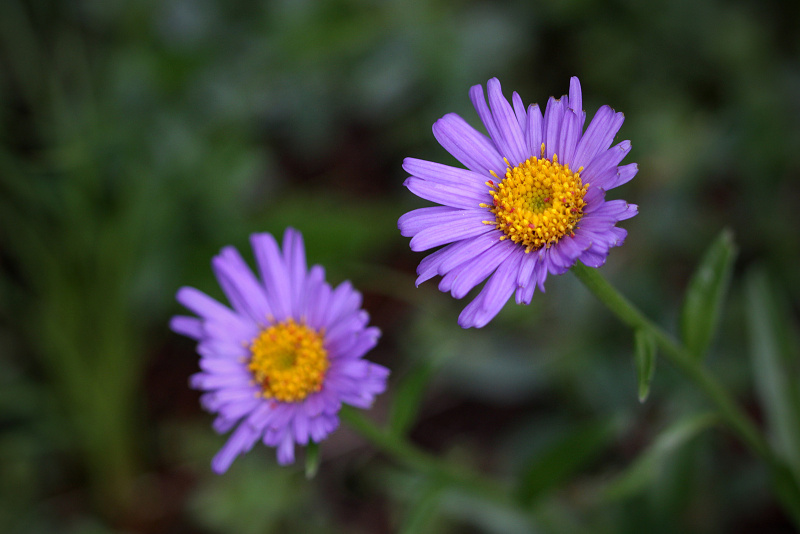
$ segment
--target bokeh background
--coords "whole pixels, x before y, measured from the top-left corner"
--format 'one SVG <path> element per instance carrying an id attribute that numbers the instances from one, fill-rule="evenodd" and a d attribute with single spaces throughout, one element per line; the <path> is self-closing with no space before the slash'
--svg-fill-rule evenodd
<path id="1" fill-rule="evenodd" d="M 527 104 L 567 93 L 570 75 L 580 76 L 588 116 L 605 103 L 627 115 L 617 140 L 630 139 L 640 171 L 635 180 L 611 195 L 640 205 L 640 216 L 622 224 L 630 232 L 626 245 L 613 251 L 602 273 L 655 319 L 674 332 L 685 285 L 707 245 L 725 228 L 731 228 L 740 251 L 725 312 L 708 364 L 763 426 L 765 385 L 758 382 L 759 352 L 747 325 L 749 272 L 769 286 L 791 377 L 798 378 L 795 335 L 800 298 L 800 3 L 780 0 L 595 0 L 491 1 L 309 0 L 219 2 L 208 0 L 2 0 L 0 12 L 0 531 L 27 533 L 273 533 L 487 532 L 700 533 L 792 532 L 758 463 L 729 433 L 692 418 L 709 407 L 668 365 L 659 365 L 649 400 L 638 403 L 632 336 L 569 275 L 548 280 L 548 290 L 526 308 L 511 304 L 485 329 L 462 331 L 455 322 L 463 303 L 437 291 L 435 281 L 414 289 L 415 255 L 395 227 L 403 212 L 426 205 L 403 188 L 403 157 L 455 163 L 432 137 L 431 124 L 443 114 L 456 111 L 477 127 L 468 87 L 499 76 L 507 96 L 516 89 Z M 272 451 L 259 446 L 223 476 L 212 475 L 208 462 L 225 438 L 215 435 L 186 380 L 198 368 L 192 342 L 167 331 L 177 288 L 189 284 L 221 298 L 208 262 L 222 246 L 233 243 L 249 257 L 248 235 L 259 230 L 280 234 L 289 224 L 304 232 L 310 262 L 325 264 L 330 282 L 354 281 L 384 338 L 369 357 L 393 370 L 390 389 L 367 416 L 383 422 L 402 390 L 409 408 L 421 402 L 409 438 L 424 449 L 504 480 L 525 477 L 531 519 L 427 482 L 397 465 L 345 427 L 323 444 L 321 472 L 309 483 L 301 466 L 277 468 Z"/>

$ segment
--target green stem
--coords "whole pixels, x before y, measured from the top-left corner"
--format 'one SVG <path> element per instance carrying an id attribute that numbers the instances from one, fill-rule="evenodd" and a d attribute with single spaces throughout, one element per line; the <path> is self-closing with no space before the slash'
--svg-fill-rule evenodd
<path id="1" fill-rule="evenodd" d="M 793 517 L 796 524 L 800 527 L 800 487 L 794 478 L 788 479 L 786 467 L 774 453 L 755 425 L 720 383 L 679 342 L 648 319 L 630 302 L 608 283 L 599 273 L 597 269 L 590 268 L 579 262 L 571 269 L 579 280 L 623 322 L 632 328 L 646 330 L 652 335 L 662 349 L 662 354 L 691 381 L 702 390 L 718 410 L 722 418 L 752 452 L 766 462 L 775 481 L 775 487 L 784 505 Z"/>
<path id="2" fill-rule="evenodd" d="M 343 406 L 339 414 L 342 420 L 351 428 L 377 448 L 413 470 L 420 472 L 428 476 L 433 480 L 460 487 L 468 492 L 477 496 L 505 507 L 518 509 L 509 496 L 508 490 L 496 482 L 483 476 L 432 456 L 418 449 L 401 437 L 393 435 L 377 427 L 357 410 L 347 406 Z"/>

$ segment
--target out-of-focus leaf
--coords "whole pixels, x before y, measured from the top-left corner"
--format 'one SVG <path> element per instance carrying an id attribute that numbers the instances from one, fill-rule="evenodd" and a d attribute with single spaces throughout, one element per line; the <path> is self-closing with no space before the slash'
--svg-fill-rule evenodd
<path id="1" fill-rule="evenodd" d="M 768 430 L 774 446 L 780 455 L 789 463 L 796 477 L 800 480 L 800 400 L 795 375 L 789 370 L 789 353 L 792 352 L 787 333 L 788 311 L 776 300 L 766 273 L 760 270 L 749 272 L 746 280 L 750 347 L 756 390 L 766 415 Z"/>
<path id="2" fill-rule="evenodd" d="M 622 499 L 634 495 L 652 483 L 658 475 L 665 460 L 690 440 L 704 430 L 717 423 L 718 419 L 715 413 L 703 413 L 689 416 L 678 421 L 662 432 L 655 440 L 652 445 L 635 459 L 631 465 L 607 485 L 603 493 L 604 498 L 610 500 Z"/>
<path id="3" fill-rule="evenodd" d="M 319 467 L 320 461 L 319 444 L 310 440 L 305 450 L 305 474 L 307 479 L 313 479 L 316 475 Z"/>
<path id="4" fill-rule="evenodd" d="M 404 435 L 413 424 L 416 417 L 427 385 L 434 371 L 434 364 L 427 359 L 418 363 L 399 384 L 395 391 L 394 400 L 389 421 L 389 431 L 396 436 Z"/>
<path id="5" fill-rule="evenodd" d="M 609 446 L 615 434 L 615 425 L 613 421 L 606 420 L 592 422 L 572 430 L 541 453 L 535 456 L 523 471 L 517 491 L 517 498 L 522 506 L 529 506 L 538 498 L 557 487 L 595 458 Z"/>
<path id="6" fill-rule="evenodd" d="M 638 391 L 638 397 L 640 402 L 644 402 L 647 398 L 649 394 L 651 382 L 655 373 L 656 361 L 656 341 L 650 333 L 642 329 L 637 329 L 635 333 L 635 360 L 637 373 Z"/>
<path id="7" fill-rule="evenodd" d="M 401 530 L 401 534 L 416 534 L 433 531 L 428 528 L 438 509 L 441 500 L 443 489 L 442 485 L 437 483 L 432 483 L 425 489 L 407 514 Z"/>
<path id="8" fill-rule="evenodd" d="M 689 284 L 681 315 L 681 331 L 683 342 L 692 354 L 701 359 L 708 349 L 717 326 L 722 303 L 729 287 L 736 250 L 731 230 L 725 229 L 711 245 L 702 259 Z"/>

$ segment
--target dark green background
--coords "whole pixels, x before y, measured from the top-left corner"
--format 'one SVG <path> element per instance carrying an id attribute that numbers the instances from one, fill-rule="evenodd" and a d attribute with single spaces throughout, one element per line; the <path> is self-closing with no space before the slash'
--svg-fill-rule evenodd
<path id="1" fill-rule="evenodd" d="M 438 292 L 434 281 L 414 290 L 414 268 L 423 255 L 412 253 L 395 227 L 401 213 L 427 204 L 402 188 L 404 156 L 455 163 L 433 139 L 430 125 L 448 111 L 479 125 L 467 95 L 470 86 L 498 76 L 508 97 L 516 89 L 527 104 L 567 93 L 570 75 L 580 77 L 588 116 L 605 103 L 627 114 L 620 135 L 634 144 L 626 162 L 639 162 L 639 176 L 610 195 L 640 205 L 640 215 L 622 224 L 629 232 L 626 245 L 613 251 L 601 272 L 655 319 L 674 331 L 685 283 L 709 242 L 727 226 L 741 247 L 730 298 L 708 363 L 757 421 L 764 419 L 752 377 L 741 275 L 758 263 L 768 270 L 793 332 L 800 298 L 800 38 L 800 3 L 784 1 L 550 0 L 539 2 L 352 0 L 217 2 L 209 0 L 3 0 L 0 11 L 0 531 L 25 533 L 360 532 L 484 532 L 701 533 L 792 532 L 769 491 L 765 473 L 745 449 L 723 430 L 708 430 L 664 458 L 635 493 L 605 500 L 602 490 L 673 422 L 708 407 L 670 367 L 660 365 L 648 403 L 638 403 L 631 337 L 570 275 L 551 279 L 529 308 L 510 304 L 482 331 L 462 331 L 455 322 L 462 303 Z M 221 478 L 210 473 L 209 460 L 224 438 L 215 435 L 186 379 L 197 367 L 192 343 L 167 331 L 177 288 L 189 284 L 220 297 L 208 262 L 223 245 L 236 244 L 249 258 L 248 235 L 261 230 L 280 234 L 288 224 L 304 232 L 310 262 L 325 264 L 331 283 L 349 279 L 365 293 L 365 306 L 385 335 L 370 357 L 392 369 L 391 385 L 369 416 L 383 421 L 403 378 L 431 361 L 435 371 L 410 436 L 421 447 L 508 480 L 535 464 L 533 524 L 450 491 L 440 495 L 343 428 L 323 444 L 321 473 L 310 483 L 300 467 L 276 468 L 273 451 L 258 447 Z M 426 517 L 419 496 L 441 497 L 439 512 Z"/>

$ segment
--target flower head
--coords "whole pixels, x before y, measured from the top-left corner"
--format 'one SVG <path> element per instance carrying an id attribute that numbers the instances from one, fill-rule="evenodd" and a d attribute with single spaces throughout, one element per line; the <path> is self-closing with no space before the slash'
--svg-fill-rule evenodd
<path id="1" fill-rule="evenodd" d="M 629 140 L 610 146 L 625 117 L 607 106 L 600 108 L 584 132 L 585 117 L 579 81 L 573 76 L 568 95 L 549 99 L 543 115 L 538 105 L 525 106 L 516 91 L 510 104 L 502 94 L 500 83 L 495 77 L 487 83 L 488 105 L 481 85 L 472 86 L 469 96 L 490 137 L 481 134 L 456 114 L 447 114 L 435 123 L 432 130 L 439 143 L 468 169 L 410 158 L 405 159 L 403 167 L 411 176 L 403 184 L 417 196 L 442 205 L 423 208 L 404 214 L 397 223 L 403 236 L 412 237 L 410 244 L 413 251 L 422 251 L 443 245 L 447 245 L 421 260 L 416 285 L 441 274 L 439 289 L 460 298 L 488 278 L 479 295 L 465 307 L 458 319 L 461 327 L 483 327 L 500 311 L 513 292 L 517 303 L 529 304 L 537 286 L 542 292 L 548 273 L 563 274 L 578 261 L 596 268 L 604 263 L 611 247 L 622 245 L 627 233 L 615 223 L 637 215 L 637 206 L 621 200 L 605 201 L 605 192 L 631 180 L 638 170 L 637 164 L 619 165 L 631 147 Z"/>
<path id="2" fill-rule="evenodd" d="M 294 445 L 321 441 L 339 425 L 338 415 L 342 402 L 361 408 L 370 408 L 375 396 L 385 390 L 388 369 L 361 358 L 377 343 L 380 333 L 377 328 L 367 326 L 369 316 L 361 307 L 361 295 L 346 281 L 334 289 L 325 281 L 325 271 L 319 264 L 307 269 L 302 236 L 297 230 L 286 229 L 281 250 L 272 235 L 265 233 L 251 235 L 251 242 L 261 280 L 257 278 L 234 247 L 226 247 L 212 260 L 212 267 L 232 309 L 194 288 L 184 287 L 177 292 L 177 300 L 199 317 L 177 316 L 171 320 L 171 330 L 197 340 L 201 371 L 191 377 L 191 386 L 205 392 L 200 399 L 203 407 L 217 416 L 212 427 L 221 434 L 233 430 L 227 442 L 212 460 L 212 468 L 218 473 L 225 472 L 237 456 L 251 449 L 258 440 L 276 449 L 279 464 L 294 462 Z"/>

